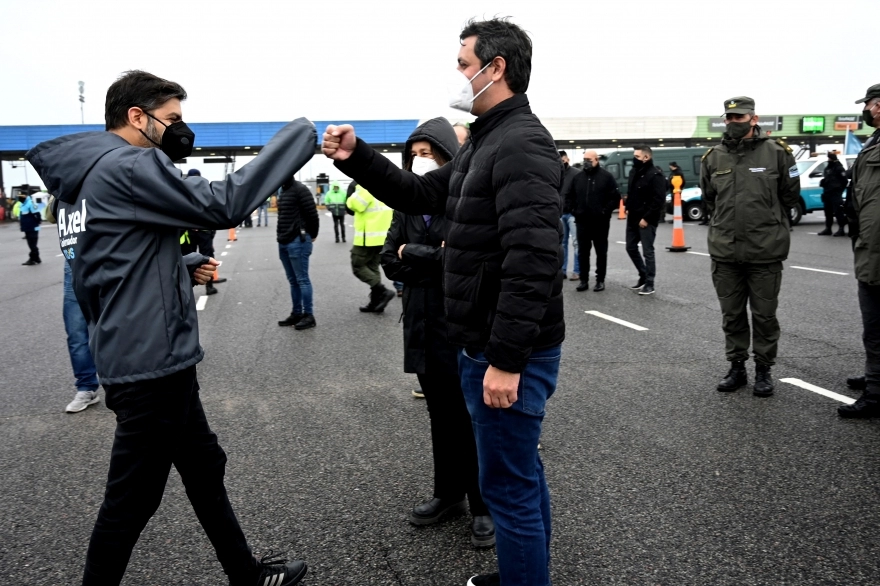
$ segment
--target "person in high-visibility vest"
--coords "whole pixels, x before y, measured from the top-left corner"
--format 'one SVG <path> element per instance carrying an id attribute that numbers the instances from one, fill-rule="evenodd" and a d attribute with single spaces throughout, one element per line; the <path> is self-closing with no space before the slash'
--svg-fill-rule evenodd
<path id="1" fill-rule="evenodd" d="M 382 312 L 387 304 L 397 295 L 382 284 L 379 270 L 380 256 L 393 216 L 393 210 L 377 199 L 359 184 L 353 194 L 346 199 L 346 206 L 354 212 L 354 235 L 351 253 L 351 262 L 353 274 L 359 279 L 369 285 L 371 289 L 369 303 L 359 309 L 363 312 Z"/>
<path id="2" fill-rule="evenodd" d="M 338 182 L 334 182 L 325 197 L 325 204 L 333 219 L 335 239 L 336 243 L 340 243 L 340 235 L 342 243 L 346 243 L 345 232 L 346 200 L 347 198 L 346 193 L 341 190 Z"/>

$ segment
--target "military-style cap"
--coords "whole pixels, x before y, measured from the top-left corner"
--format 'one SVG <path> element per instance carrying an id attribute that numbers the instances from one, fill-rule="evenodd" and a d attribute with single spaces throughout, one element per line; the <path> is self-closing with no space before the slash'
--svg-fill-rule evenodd
<path id="1" fill-rule="evenodd" d="M 724 104 L 724 114 L 749 114 L 753 112 L 755 108 L 755 103 L 753 99 L 745 96 L 739 96 L 726 100 Z"/>
<path id="2" fill-rule="evenodd" d="M 880 97 L 880 84 L 876 84 L 868 88 L 867 92 L 865 97 L 856 101 L 855 104 L 858 104 L 866 102 L 872 99 Z"/>

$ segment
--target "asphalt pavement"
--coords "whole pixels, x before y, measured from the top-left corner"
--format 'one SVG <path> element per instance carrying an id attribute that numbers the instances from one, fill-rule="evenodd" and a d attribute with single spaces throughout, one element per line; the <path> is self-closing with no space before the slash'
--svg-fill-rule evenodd
<path id="1" fill-rule="evenodd" d="M 812 213 L 794 230 L 777 314 L 782 326 L 775 396 L 761 400 L 744 389 L 730 395 L 714 388 L 726 369 L 720 313 L 710 277 L 704 226 L 685 224 L 690 253 L 667 253 L 672 226 L 661 225 L 657 239 L 657 294 L 643 298 L 627 288 L 638 278 L 623 247 L 625 222 L 612 220 L 606 292 L 575 292 L 575 282 L 565 285 L 567 333 L 558 390 L 548 404 L 542 452 L 553 502 L 552 576 L 555 585 L 846 585 L 879 583 L 880 421 L 839 420 L 835 410 L 840 401 L 778 379 L 793 379 L 855 399 L 843 381 L 863 368 L 860 321 L 849 239 L 818 237 L 822 216 Z M 403 373 L 399 299 L 378 315 L 359 313 L 369 290 L 349 272 L 349 244 L 334 244 L 330 219 L 324 215 L 311 262 L 317 328 L 301 332 L 275 325 L 290 312 L 289 290 L 277 253 L 274 226 L 239 230 L 237 243 L 218 233 L 215 243 L 226 281 L 198 314 L 206 358 L 198 367 L 202 398 L 209 420 L 229 458 L 226 480 L 230 498 L 256 554 L 282 550 L 309 563 L 306 586 L 463 586 L 472 574 L 494 571 L 495 553 L 470 546 L 467 516 L 433 527 L 411 527 L 406 518 L 411 507 L 432 495 L 431 460 L 426 403 L 411 396 L 416 376 Z M 106 476 L 115 417 L 102 403 L 75 415 L 62 412 L 75 393 L 61 314 L 63 263 L 52 226 L 44 225 L 41 236 L 42 265 L 24 268 L 28 248 L 14 225 L 0 226 L 0 318 L 4 359 L 0 365 L 0 583 L 12 585 L 77 584 Z M 226 580 L 188 502 L 178 475 L 172 471 L 161 507 L 141 536 L 128 568 L 125 585 L 226 585 Z"/>

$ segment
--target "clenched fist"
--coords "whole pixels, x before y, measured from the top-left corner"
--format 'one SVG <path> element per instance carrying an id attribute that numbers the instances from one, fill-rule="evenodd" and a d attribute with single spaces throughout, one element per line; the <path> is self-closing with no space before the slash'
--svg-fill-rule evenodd
<path id="1" fill-rule="evenodd" d="M 356 136 L 353 126 L 349 125 L 329 125 L 323 134 L 322 151 L 328 158 L 337 161 L 343 161 L 349 158 L 353 151 L 356 145 Z"/>

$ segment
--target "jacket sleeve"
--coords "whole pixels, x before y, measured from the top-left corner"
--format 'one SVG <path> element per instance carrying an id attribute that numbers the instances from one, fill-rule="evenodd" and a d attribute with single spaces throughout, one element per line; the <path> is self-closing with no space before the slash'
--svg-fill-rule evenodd
<path id="1" fill-rule="evenodd" d="M 797 170 L 797 166 L 794 158 L 788 150 L 779 147 L 777 150 L 778 174 L 779 174 L 777 192 L 780 202 L 784 208 L 789 209 L 795 208 L 800 202 L 800 178 Z"/>
<path id="2" fill-rule="evenodd" d="M 370 147 L 362 139 L 357 139 L 356 149 L 347 160 L 333 163 L 339 170 L 355 180 L 366 189 L 375 193 L 381 193 L 383 203 L 394 209 L 410 214 L 435 214 L 444 213 L 453 166 L 451 163 L 421 176 L 399 169 L 388 159 Z"/>
<path id="3" fill-rule="evenodd" d="M 658 172 L 652 177 L 650 186 L 651 190 L 651 197 L 647 204 L 647 208 L 643 218 L 652 224 L 658 222 L 660 218 L 660 213 L 665 203 L 666 196 L 667 192 L 666 187 L 666 178 Z"/>
<path id="4" fill-rule="evenodd" d="M 542 132 L 514 132 L 509 133 L 499 148 L 492 172 L 499 236 L 503 255 L 500 270 L 500 288 L 492 330 L 485 351 L 486 358 L 491 365 L 508 372 L 523 372 L 532 350 L 533 341 L 538 337 L 541 322 L 546 312 L 555 280 L 560 277 L 559 249 L 561 224 L 559 189 L 562 173 L 561 163 L 554 144 Z"/>
<path id="5" fill-rule="evenodd" d="M 701 199 L 707 210 L 710 215 L 714 214 L 717 193 L 713 188 L 711 184 L 711 174 L 709 164 L 709 152 L 701 160 L 700 186 L 701 190 Z"/>
<path id="6" fill-rule="evenodd" d="M 576 205 L 577 191 L 576 193 L 577 176 L 570 181 L 567 189 L 563 194 L 563 214 L 572 214 L 576 209 Z"/>
<path id="7" fill-rule="evenodd" d="M 607 196 L 606 206 L 604 210 L 605 215 L 609 215 L 619 208 L 621 197 L 618 185 L 613 176 L 608 173 L 609 184 L 609 188 L 607 192 Z"/>
<path id="8" fill-rule="evenodd" d="M 200 176 L 185 177 L 160 149 L 142 149 L 122 171 L 125 175 L 121 179 L 130 190 L 135 220 L 142 223 L 179 228 L 224 229 L 238 225 L 308 161 L 315 154 L 317 135 L 314 125 L 303 117 L 284 126 L 260 151 L 259 156 L 222 181 L 210 182 Z"/>
<path id="9" fill-rule="evenodd" d="M 384 272 L 387 278 L 393 281 L 397 281 L 412 285 L 415 272 L 411 266 L 407 266 L 398 256 L 398 250 L 401 244 L 406 244 L 406 238 L 404 231 L 405 215 L 401 212 L 395 211 L 392 220 L 380 257 L 380 261 Z M 411 245 L 407 244 L 407 248 Z"/>
<path id="10" fill-rule="evenodd" d="M 208 263 L 210 258 L 197 252 L 193 252 L 183 256 L 183 260 L 190 278 L 192 285 L 195 286 L 199 284 L 194 279 L 194 272 L 201 266 Z"/>
<path id="11" fill-rule="evenodd" d="M 346 199 L 346 207 L 355 213 L 363 213 L 369 206 L 373 196 L 365 189 L 355 190 L 355 192 Z"/>
<path id="12" fill-rule="evenodd" d="M 319 218 L 315 201 L 307 186 L 300 185 L 297 190 L 300 213 L 306 232 L 310 235 L 312 239 L 317 238 L 319 231 Z"/>

